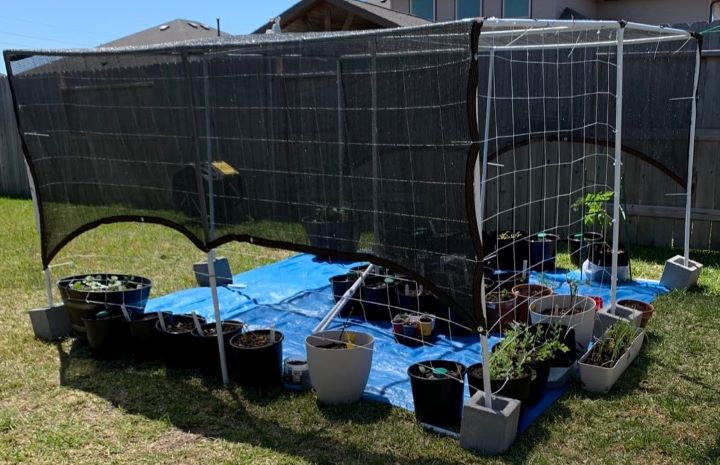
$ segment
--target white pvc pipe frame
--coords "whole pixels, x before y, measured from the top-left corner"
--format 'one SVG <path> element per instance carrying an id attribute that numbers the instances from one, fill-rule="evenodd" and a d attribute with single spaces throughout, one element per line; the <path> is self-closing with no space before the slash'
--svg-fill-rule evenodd
<path id="1" fill-rule="evenodd" d="M 369 274 L 373 271 L 374 265 L 370 264 L 357 279 L 353 284 L 342 296 L 334 306 L 321 320 L 312 331 L 313 334 L 324 330 L 340 311 L 347 302 L 352 298 Z"/>

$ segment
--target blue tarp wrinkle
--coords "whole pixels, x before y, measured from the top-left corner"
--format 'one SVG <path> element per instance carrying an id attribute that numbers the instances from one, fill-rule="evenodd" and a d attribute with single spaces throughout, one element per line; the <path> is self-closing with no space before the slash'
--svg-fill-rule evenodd
<path id="1" fill-rule="evenodd" d="M 218 287 L 218 294 L 222 318 L 228 320 L 241 320 L 251 328 L 274 327 L 285 334 L 284 356 L 305 357 L 304 339 L 332 307 L 334 302 L 329 284 L 329 277 L 344 273 L 359 263 L 322 261 L 309 254 L 300 254 L 278 262 L 235 275 L 233 283 L 243 287 Z M 438 335 L 433 346 L 409 347 L 397 343 L 392 336 L 390 323 L 366 323 L 361 321 L 334 319 L 329 329 L 346 325 L 372 334 L 376 338 L 372 368 L 365 393 L 366 398 L 387 403 L 413 411 L 412 395 L 406 371 L 409 364 L 430 359 L 450 359 L 469 365 L 480 361 L 480 342 L 476 336 L 450 338 Z M 147 305 L 146 312 L 165 310 L 178 314 L 194 311 L 214 322 L 214 312 L 209 288 L 192 288 L 151 299 Z M 558 272 L 531 275 L 531 282 L 541 282 L 554 288 L 556 293 L 567 293 L 569 289 L 566 281 L 568 277 L 578 280 L 580 294 L 601 297 L 606 304 L 610 300 L 610 284 L 592 283 L 580 279 L 579 272 Z M 654 282 L 646 281 L 619 282 L 617 299 L 630 298 L 650 302 L 668 290 Z M 523 410 L 519 428 L 522 432 L 545 410 L 563 394 L 567 388 L 546 390 L 539 404 Z M 491 347 L 501 339 L 493 335 L 490 339 Z"/>

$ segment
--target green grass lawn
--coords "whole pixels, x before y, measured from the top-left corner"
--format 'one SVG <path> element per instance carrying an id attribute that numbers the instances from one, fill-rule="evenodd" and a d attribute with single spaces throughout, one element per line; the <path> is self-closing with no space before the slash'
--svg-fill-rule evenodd
<path id="1" fill-rule="evenodd" d="M 720 254 L 699 252 L 692 256 L 706 265 L 699 288 L 687 293 L 672 293 L 657 300 L 642 354 L 608 395 L 591 395 L 575 386 L 522 435 L 506 457 L 487 460 L 461 449 L 455 440 L 428 434 L 415 424 L 412 413 L 372 402 L 333 408 L 319 406 L 311 393 L 297 394 L 276 390 L 227 389 L 205 383 L 195 372 L 175 373 L 158 364 L 134 364 L 131 360 L 97 361 L 91 358 L 86 347 L 71 340 L 56 345 L 34 340 L 26 311 L 44 304 L 45 296 L 31 202 L 0 198 L 2 255 L 0 261 L 0 463 L 59 464 L 318 463 L 386 464 L 523 463 L 598 463 L 637 464 L 720 463 Z M 95 271 L 120 271 L 152 277 L 155 296 L 194 285 L 191 263 L 204 257 L 189 241 L 174 231 L 154 225 L 121 224 L 101 227 L 75 239 L 53 263 L 73 262 L 53 270 L 56 276 Z M 229 257 L 236 273 L 289 254 L 242 244 L 223 246 L 219 252 Z M 635 276 L 657 279 L 672 250 L 633 248 Z"/>

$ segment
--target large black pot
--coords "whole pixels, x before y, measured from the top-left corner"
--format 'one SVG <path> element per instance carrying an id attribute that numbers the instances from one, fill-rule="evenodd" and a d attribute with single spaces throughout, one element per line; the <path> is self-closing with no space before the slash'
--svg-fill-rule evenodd
<path id="1" fill-rule="evenodd" d="M 483 247 L 485 256 L 495 253 L 495 258 L 489 259 L 492 267 L 497 270 L 521 270 L 525 260 L 528 260 L 529 250 L 529 246 L 526 240 L 527 232 L 523 231 L 499 231 L 486 234 L 483 239 Z M 516 237 L 504 238 L 499 238 L 505 235 L 511 235 Z"/>
<path id="2" fill-rule="evenodd" d="M 425 423 L 441 427 L 458 427 L 461 421 L 464 397 L 464 378 L 466 371 L 465 366 L 456 362 L 445 360 L 433 360 L 416 363 L 410 366 L 407 371 L 410 379 L 416 418 L 418 422 Z M 446 377 L 442 379 L 428 379 L 421 376 L 420 370 L 421 366 L 457 371 L 461 373 L 460 379 Z"/>
<path id="3" fill-rule="evenodd" d="M 564 353 L 560 351 L 556 352 L 550 362 L 551 367 L 569 367 L 574 363 L 577 357 L 575 346 L 575 330 L 564 325 L 560 325 L 561 335 L 561 341 L 569 348 L 568 352 Z M 536 343 L 536 347 L 545 342 L 547 338 L 545 335 L 550 334 L 549 332 L 553 325 L 546 323 L 537 323 L 530 326 L 529 331 L 537 332 L 540 327 L 539 335 Z"/>
<path id="4" fill-rule="evenodd" d="M 550 369 L 551 360 L 546 360 L 544 361 L 536 361 L 525 363 L 525 366 L 531 369 L 535 372 L 535 377 L 531 379 L 530 386 L 529 404 L 533 405 L 539 402 L 547 385 Z"/>
<path id="5" fill-rule="evenodd" d="M 529 245 L 529 267 L 538 270 L 554 270 L 556 266 L 555 263 L 557 243 L 559 238 L 557 235 L 545 233 L 538 233 L 527 238 Z"/>
<path id="6" fill-rule="evenodd" d="M 207 376 L 213 377 L 221 377 L 221 373 L 218 342 L 215 333 L 209 335 L 204 333 L 209 329 L 214 331 L 216 327 L 216 322 L 211 323 L 206 323 L 201 325 L 203 332 L 201 336 L 196 329 L 192 330 L 191 335 L 193 339 L 193 345 L 195 348 L 195 358 L 202 373 Z M 222 321 L 222 329 L 224 340 L 224 344 L 228 366 L 228 371 L 231 372 L 230 359 L 227 354 L 230 350 L 230 340 L 234 336 L 242 331 L 244 324 L 239 321 Z"/>
<path id="7" fill-rule="evenodd" d="M 275 330 L 275 339 L 274 343 L 259 347 L 245 347 L 239 343 L 239 339 L 245 334 L 257 333 L 258 334 L 269 335 L 271 330 L 265 329 L 251 331 L 237 334 L 231 338 L 229 352 L 230 364 L 232 368 L 230 375 L 238 384 L 249 386 L 256 386 L 279 385 L 282 381 L 282 345 L 284 337 L 282 332 Z"/>
<path id="8" fill-rule="evenodd" d="M 359 276 L 351 272 L 350 273 L 331 277 L 330 280 L 334 301 L 337 303 L 345 293 L 355 282 Z M 355 309 L 359 306 L 357 303 L 357 297 L 360 295 L 358 290 L 355 295 L 344 304 L 339 313 L 339 317 L 346 318 L 352 315 L 356 316 L 361 313 Z"/>
<path id="9" fill-rule="evenodd" d="M 591 251 L 590 247 L 595 243 L 602 242 L 604 239 L 602 234 L 594 232 L 587 232 L 583 233 L 577 233 L 568 237 L 570 259 L 572 264 L 578 267 L 588 258 Z"/>
<path id="10" fill-rule="evenodd" d="M 397 292 L 397 306 L 401 308 L 401 311 L 407 311 L 413 313 L 423 313 L 436 314 L 439 303 L 438 299 L 431 293 L 425 290 L 419 295 L 414 294 L 418 288 L 418 283 L 413 281 L 401 281 L 395 288 Z M 406 294 L 406 286 L 408 291 Z"/>
<path id="11" fill-rule="evenodd" d="M 536 375 L 532 369 L 526 367 L 524 376 L 514 379 L 491 379 L 491 390 L 497 395 L 512 398 L 521 401 L 523 406 L 528 404 L 530 398 L 532 378 Z M 472 396 L 479 390 L 483 390 L 482 362 L 469 366 L 467 371 L 470 394 Z"/>
<path id="12" fill-rule="evenodd" d="M 612 245 L 602 242 L 592 244 L 592 250 L 590 260 L 593 264 L 600 267 L 609 268 L 612 266 Z M 630 258 L 629 253 L 621 243 L 618 248 L 618 267 L 628 267 Z"/>
<path id="13" fill-rule="evenodd" d="M 160 347 L 165 360 L 166 365 L 170 368 L 193 368 L 197 366 L 197 360 L 196 347 L 191 333 L 194 328 L 194 322 L 191 315 L 174 315 L 165 321 L 166 326 L 170 327 L 179 323 L 183 323 L 186 327 L 179 331 L 169 332 L 163 330 L 159 320 L 155 326 L 158 336 Z M 200 324 L 205 324 L 205 318 L 198 317 Z"/>
<path id="14" fill-rule="evenodd" d="M 386 278 L 379 276 L 374 276 L 366 279 L 360 289 L 360 305 L 366 319 L 372 321 L 390 321 L 396 314 L 400 313 L 397 308 L 397 293 L 395 289 L 398 281 L 386 282 Z"/>
<path id="15" fill-rule="evenodd" d="M 126 322 L 129 333 L 129 347 L 135 354 L 139 358 L 153 358 L 159 355 L 159 338 L 158 333 L 155 328 L 159 318 L 157 312 L 149 313 L 135 314 L 131 316 L 131 320 Z M 173 315 L 169 312 L 162 312 L 165 319 L 170 319 Z"/>
<path id="16" fill-rule="evenodd" d="M 82 320 L 86 330 L 86 335 L 90 348 L 95 355 L 102 356 L 106 356 L 121 355 L 127 348 L 127 344 L 128 333 L 123 314 L 112 313 L 102 310 L 100 312 L 85 315 Z"/>
<path id="17" fill-rule="evenodd" d="M 85 327 L 82 320 L 84 316 L 104 310 L 116 314 L 120 314 L 120 305 L 125 304 L 127 312 L 131 314 L 142 314 L 150 294 L 152 283 L 149 279 L 139 276 L 108 273 L 94 273 L 64 277 L 59 280 L 57 285 L 64 305 L 67 311 L 75 336 L 81 338 L 85 338 Z M 107 280 L 112 276 L 116 276 L 121 280 L 132 282 L 133 289 L 122 291 L 84 291 L 72 289 L 72 284 L 76 281 L 81 281 L 88 276 L 100 277 L 101 280 Z"/>

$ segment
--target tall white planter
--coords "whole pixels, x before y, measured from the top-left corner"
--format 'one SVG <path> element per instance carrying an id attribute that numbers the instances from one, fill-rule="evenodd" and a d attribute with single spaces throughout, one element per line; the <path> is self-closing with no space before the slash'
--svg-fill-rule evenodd
<path id="1" fill-rule="evenodd" d="M 315 333 L 306 338 L 307 359 L 311 383 L 316 392 L 318 402 L 329 404 L 337 404 L 352 403 L 360 400 L 366 386 L 372 362 L 374 339 L 371 335 L 353 331 L 344 331 L 344 335 L 351 335 L 354 341 L 351 348 L 345 349 L 336 349 L 317 347 L 334 342 L 340 342 L 340 329 Z"/>
<path id="2" fill-rule="evenodd" d="M 532 300 L 529 303 L 531 323 L 558 323 L 569 327 L 574 328 L 576 344 L 584 351 L 587 347 L 592 338 L 595 319 L 595 301 L 589 297 L 565 295 L 551 295 Z M 571 314 L 555 315 L 550 314 L 555 307 L 564 308 L 573 308 L 577 311 Z"/>
<path id="3" fill-rule="evenodd" d="M 586 363 L 591 351 L 589 351 L 580 359 L 578 363 L 581 381 L 585 390 L 592 392 L 608 392 L 627 368 L 639 354 L 644 340 L 644 332 L 641 328 L 637 328 L 636 336 L 628 350 L 618 359 L 614 366 L 610 367 L 602 367 Z"/>

